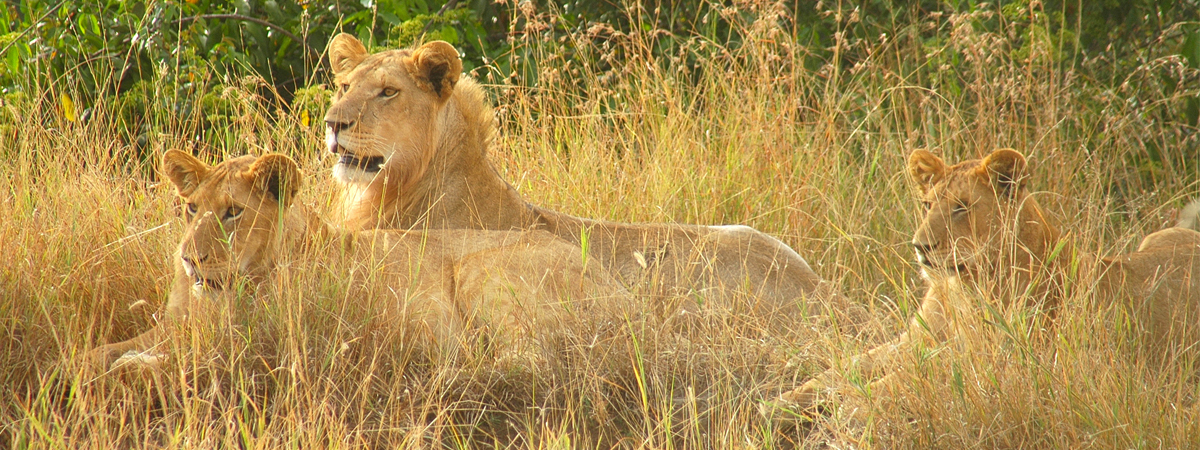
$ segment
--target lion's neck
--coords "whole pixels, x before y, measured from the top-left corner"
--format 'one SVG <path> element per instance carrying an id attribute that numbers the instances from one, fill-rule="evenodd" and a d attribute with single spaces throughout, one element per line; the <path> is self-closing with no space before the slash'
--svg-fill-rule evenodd
<path id="1" fill-rule="evenodd" d="M 1054 307 L 1060 303 L 1063 292 L 1063 282 L 1073 250 L 1069 241 L 1063 240 L 1058 230 L 1032 198 L 1026 198 L 1017 220 L 1017 229 L 999 239 L 999 255 L 973 271 L 947 277 L 947 281 L 973 286 L 982 294 L 989 295 L 1004 304 L 1019 303 L 1028 306 Z"/>
<path id="2" fill-rule="evenodd" d="M 307 205 L 297 203 L 289 208 L 285 214 L 279 237 L 276 241 L 276 251 L 266 253 L 280 255 L 276 258 L 271 259 L 270 267 L 281 260 L 286 261 L 293 257 L 297 253 L 305 251 L 313 246 L 328 242 L 339 237 L 345 233 L 336 232 L 318 215 Z"/>

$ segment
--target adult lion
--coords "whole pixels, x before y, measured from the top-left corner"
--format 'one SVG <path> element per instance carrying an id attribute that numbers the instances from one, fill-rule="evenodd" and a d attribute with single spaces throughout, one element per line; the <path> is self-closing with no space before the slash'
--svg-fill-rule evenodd
<path id="1" fill-rule="evenodd" d="M 805 299 L 828 287 L 798 253 L 778 240 L 746 226 L 705 226 L 670 224 L 629 224 L 577 218 L 527 203 L 493 168 L 486 154 L 495 132 L 493 113 L 480 86 L 462 74 L 458 52 L 446 42 L 430 42 L 414 50 L 389 50 L 369 55 L 360 41 L 347 34 L 339 34 L 330 42 L 329 59 L 337 87 L 333 102 L 326 115 L 328 150 L 340 157 L 332 172 L 343 186 L 347 229 L 541 229 L 580 246 L 605 265 L 626 286 L 657 286 L 656 294 L 682 294 L 714 291 L 724 296 L 737 295 L 751 300 L 759 313 L 812 314 L 819 310 Z"/>
<path id="2" fill-rule="evenodd" d="M 486 326 L 514 349 L 531 342 L 530 335 L 543 336 L 563 327 L 562 320 L 604 316 L 619 321 L 631 299 L 627 292 L 596 263 L 585 264 L 579 249 L 543 231 L 513 232 L 507 231 L 443 230 L 424 233 L 393 230 L 335 234 L 303 206 L 291 206 L 303 178 L 295 162 L 284 155 L 244 156 L 210 167 L 187 153 L 171 150 L 162 157 L 162 171 L 176 187 L 184 205 L 187 227 L 176 254 L 177 269 L 166 310 L 166 322 L 135 338 L 95 349 L 91 358 L 106 367 L 120 356 L 146 352 L 167 338 L 162 326 L 187 317 L 204 316 L 228 294 L 227 288 L 241 277 L 259 283 L 269 278 L 277 263 L 302 264 L 304 259 L 318 259 L 321 270 L 333 270 L 337 279 L 348 280 L 347 298 L 391 312 L 415 336 L 427 337 L 425 344 L 446 349 L 462 339 L 464 331 Z"/>
<path id="3" fill-rule="evenodd" d="M 1027 166 L 1025 158 L 1013 149 L 1000 149 L 981 160 L 971 160 L 947 167 L 941 159 L 925 150 L 915 150 L 909 158 L 908 173 L 919 189 L 918 197 L 927 209 L 912 241 L 929 288 L 916 317 L 899 338 L 852 359 L 865 379 L 875 378 L 893 369 L 897 358 L 917 339 L 943 340 L 961 331 L 963 317 L 979 317 L 977 298 L 1001 302 L 1021 302 L 1047 313 L 1040 317 L 1049 323 L 1064 295 L 1065 282 L 1076 272 L 1075 286 L 1093 291 L 1100 306 L 1120 301 L 1136 324 L 1145 351 L 1152 359 L 1165 360 L 1165 356 L 1198 341 L 1196 322 L 1200 308 L 1200 232 L 1178 227 L 1161 230 L 1145 237 L 1136 252 L 1113 257 L 1076 256 L 1069 240 L 1065 240 L 1026 188 Z M 813 405 L 839 372 L 832 368 L 779 398 L 781 404 L 802 409 Z M 1093 277 L 1094 285 L 1080 284 Z"/>

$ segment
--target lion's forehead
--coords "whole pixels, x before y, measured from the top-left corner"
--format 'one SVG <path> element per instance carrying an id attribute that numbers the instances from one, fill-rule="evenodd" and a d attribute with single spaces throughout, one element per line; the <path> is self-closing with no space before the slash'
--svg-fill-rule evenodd
<path id="1" fill-rule="evenodd" d="M 929 201 L 961 200 L 969 201 L 984 195 L 989 195 L 993 194 L 989 187 L 989 180 L 983 177 L 978 170 L 979 160 L 970 160 L 948 168 L 943 179 L 936 183 L 925 195 L 924 200 Z"/>
<path id="2" fill-rule="evenodd" d="M 236 202 L 247 206 L 256 203 L 251 185 L 252 181 L 242 174 L 257 160 L 252 156 L 244 156 L 239 158 L 226 161 L 214 167 L 201 182 L 196 190 L 188 197 L 191 202 L 195 203 L 203 209 L 217 209 L 227 207 Z"/>
<path id="3" fill-rule="evenodd" d="M 197 200 L 214 200 L 220 198 L 227 198 L 230 193 L 248 184 L 248 180 L 239 175 L 244 171 L 256 160 L 253 156 L 244 156 L 239 158 L 226 161 L 214 167 L 200 184 L 192 197 Z"/>
<path id="4" fill-rule="evenodd" d="M 231 175 L 240 173 L 252 165 L 258 159 L 251 155 L 245 155 L 240 157 L 222 162 L 213 168 L 207 176 L 208 179 L 228 179 Z"/>
<path id="5" fill-rule="evenodd" d="M 408 79 L 409 75 L 403 64 L 405 59 L 411 54 L 411 50 L 391 50 L 374 54 L 368 57 L 353 70 L 343 77 L 338 77 L 340 82 L 348 82 L 361 85 L 380 85 L 393 81 Z"/>

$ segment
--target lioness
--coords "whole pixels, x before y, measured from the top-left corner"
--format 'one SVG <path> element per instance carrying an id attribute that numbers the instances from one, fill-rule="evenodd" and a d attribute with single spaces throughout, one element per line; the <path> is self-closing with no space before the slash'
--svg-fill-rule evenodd
<path id="1" fill-rule="evenodd" d="M 917 314 L 900 337 L 851 360 L 865 379 L 873 379 L 894 368 L 895 360 L 914 340 L 932 338 L 940 341 L 960 332 L 961 318 L 981 315 L 972 296 L 997 301 L 1019 301 L 1048 313 L 1041 316 L 1047 322 L 1052 321 L 1076 257 L 1077 283 L 1085 282 L 1089 273 L 1096 278 L 1094 285 L 1076 284 L 1076 288 L 1093 290 L 1099 305 L 1121 302 L 1136 323 L 1149 357 L 1155 358 L 1197 342 L 1196 322 L 1200 308 L 1200 232 L 1178 227 L 1165 229 L 1146 236 L 1135 253 L 1103 258 L 1076 254 L 1026 188 L 1027 162 L 1019 152 L 1001 148 L 981 160 L 971 160 L 947 167 L 940 158 L 925 150 L 915 150 L 909 158 L 908 173 L 919 189 L 918 197 L 927 209 L 912 241 L 929 288 Z M 781 405 L 802 409 L 810 407 L 838 374 L 833 367 L 779 398 Z"/>
<path id="2" fill-rule="evenodd" d="M 418 328 L 414 335 L 427 336 L 430 346 L 452 347 L 466 328 L 486 326 L 503 334 L 513 344 L 519 344 L 540 328 L 542 334 L 558 329 L 565 314 L 587 314 L 607 309 L 618 313 L 630 296 L 596 262 L 585 265 L 579 249 L 543 231 L 518 232 L 458 230 L 428 232 L 372 231 L 335 235 L 303 205 L 291 206 L 303 178 L 295 162 L 284 155 L 244 156 L 210 167 L 185 152 L 170 150 L 162 157 L 162 172 L 175 185 L 184 205 L 187 227 L 176 254 L 177 269 L 166 310 L 166 323 L 200 315 L 225 295 L 236 275 L 257 283 L 267 279 L 277 263 L 294 263 L 301 258 L 321 258 L 321 265 L 350 278 L 351 291 L 344 294 L 361 304 L 376 305 L 375 298 L 386 302 L 381 308 L 394 312 L 405 326 Z M 149 350 L 166 338 L 162 324 L 130 340 L 103 346 L 92 352 L 92 359 L 106 367 L 117 357 Z"/>
<path id="3" fill-rule="evenodd" d="M 493 113 L 480 86 L 461 74 L 462 65 L 456 50 L 447 42 L 429 42 L 414 50 L 392 50 L 369 54 L 359 40 L 349 34 L 339 34 L 330 42 L 329 59 L 337 87 L 334 100 L 325 117 L 327 128 L 326 148 L 339 158 L 332 172 L 343 185 L 347 229 L 541 229 L 586 248 L 626 286 L 658 286 L 657 294 L 682 294 L 713 291 L 728 298 L 728 294 L 745 295 L 759 313 L 816 314 L 816 304 L 805 299 L 829 288 L 797 252 L 778 240 L 746 226 L 704 226 L 669 224 L 628 224 L 577 218 L 527 203 L 495 170 L 486 156 L 495 131 Z"/>

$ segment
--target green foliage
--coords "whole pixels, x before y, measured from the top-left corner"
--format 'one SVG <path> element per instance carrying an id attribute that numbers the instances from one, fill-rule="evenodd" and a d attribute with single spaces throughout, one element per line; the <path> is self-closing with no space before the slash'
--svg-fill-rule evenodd
<path id="1" fill-rule="evenodd" d="M 25 0 L 7 3 L 0 10 L 0 49 L 4 49 L 0 66 L 0 88 L 5 92 L 64 92 L 83 110 L 112 95 L 124 95 L 143 82 L 163 82 L 180 92 L 169 97 L 184 102 L 194 94 L 251 74 L 263 78 L 262 95 L 269 101 L 289 101 L 295 89 L 324 81 L 318 77 L 321 53 L 332 35 L 344 30 L 381 45 L 409 44 L 428 27 L 427 38 L 445 39 L 458 44 L 474 45 L 478 56 L 489 50 L 479 17 L 464 7 L 437 14 L 437 6 L 426 0 L 295 2 L 219 0 L 191 0 L 176 2 L 156 2 L 104 0 L 64 0 L 58 3 Z M 167 110 L 190 110 L 189 104 L 177 104 Z M 392 33 L 402 38 L 404 42 L 389 38 Z"/>
<path id="2" fill-rule="evenodd" d="M 328 82 L 321 55 L 330 37 L 341 31 L 356 35 L 372 50 L 403 47 L 434 39 L 449 41 L 463 52 L 465 69 L 487 82 L 536 87 L 569 81 L 559 87 L 581 93 L 626 74 L 633 65 L 649 61 L 682 73 L 684 83 L 696 86 L 708 70 L 720 70 L 740 48 L 768 43 L 802 53 L 801 66 L 838 85 L 883 63 L 889 72 L 951 97 L 978 103 L 982 97 L 969 86 L 995 74 L 987 67 L 1010 61 L 1024 66 L 1034 76 L 1073 76 L 1087 80 L 1082 89 L 1109 90 L 1124 100 L 1113 104 L 1146 109 L 1142 116 L 1187 128 L 1182 142 L 1154 145 L 1196 147 L 1188 138 L 1200 123 L 1200 98 L 1190 84 L 1200 66 L 1200 26 L 1188 21 L 1200 16 L 1195 3 L 1149 0 L 1088 2 L 1015 0 L 992 3 L 958 0 L 827 2 L 597 2 L 578 0 L 557 3 L 478 0 L 359 0 L 307 1 L 189 0 L 170 2 L 99 0 L 62 0 L 56 3 L 22 0 L 0 7 L 0 91 L 35 93 L 25 100 L 47 114 L 42 121 L 52 125 L 90 119 L 101 104 L 123 123 L 119 132 L 132 142 L 155 133 L 179 133 L 163 125 L 162 117 L 196 117 L 188 132 L 197 139 L 214 138 L 236 118 L 218 99 L 227 88 L 246 90 L 239 96 L 267 111 L 286 110 L 309 125 L 319 113 L 310 94 L 299 106 L 293 97 Z M 1133 165 L 1163 166 L 1159 149 L 1150 149 Z M 1146 85 L 1160 86 L 1168 101 L 1143 101 Z M 902 48 L 918 56 L 881 62 L 888 50 Z M 603 104 L 602 111 L 621 111 L 627 105 L 614 97 Z M 871 112 L 870 107 L 845 111 L 850 120 Z M 1183 66 L 1166 64 L 1174 56 Z M 807 98 L 821 98 L 815 90 Z"/>

